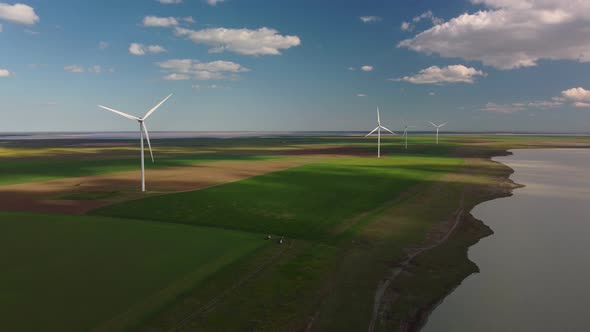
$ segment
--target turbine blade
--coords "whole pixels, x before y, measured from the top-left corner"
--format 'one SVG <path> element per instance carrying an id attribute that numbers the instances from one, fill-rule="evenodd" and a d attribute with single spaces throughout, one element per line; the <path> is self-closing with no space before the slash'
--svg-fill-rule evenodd
<path id="1" fill-rule="evenodd" d="M 387 128 L 383 126 L 380 126 L 381 128 L 389 132 L 394 135 L 398 135 L 397 134 Z"/>
<path id="2" fill-rule="evenodd" d="M 142 120 L 142 125 L 145 135 L 148 145 L 148 146 L 150 153 L 152 161 L 153 163 L 154 161 L 154 159 L 152 150 L 151 145 L 147 128 L 144 122 Z"/>
<path id="3" fill-rule="evenodd" d="M 366 137 L 367 137 L 374 133 L 379 127 L 377 127 L 370 132 L 370 133 L 365 136 Z"/>
<path id="4" fill-rule="evenodd" d="M 104 109 L 118 114 L 129 119 L 135 120 L 139 120 L 139 118 L 128 114 L 114 109 L 109 108 L 104 106 L 99 105 L 97 106 Z"/>
<path id="5" fill-rule="evenodd" d="M 446 125 L 448 123 L 444 123 L 439 126 L 440 127 L 442 127 Z"/>
<path id="6" fill-rule="evenodd" d="M 435 127 L 439 127 L 433 123 L 429 121 L 430 124 Z"/>
<path id="7" fill-rule="evenodd" d="M 165 102 L 173 95 L 171 94 L 170 94 L 163 100 L 147 112 L 146 114 L 143 118 L 144 120 L 146 119 L 154 112 Z"/>
<path id="8" fill-rule="evenodd" d="M 379 112 L 380 114 L 379 109 L 377 106 L 377 116 L 379 126 L 380 124 L 380 115 Z"/>

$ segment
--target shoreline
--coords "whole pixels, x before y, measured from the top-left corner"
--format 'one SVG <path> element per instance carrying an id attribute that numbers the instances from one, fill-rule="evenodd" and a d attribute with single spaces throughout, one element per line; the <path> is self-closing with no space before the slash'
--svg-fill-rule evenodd
<path id="1" fill-rule="evenodd" d="M 409 251 L 406 257 L 390 268 L 391 274 L 380 283 L 376 292 L 375 311 L 367 331 L 395 330 L 405 332 L 418 332 L 423 329 L 433 311 L 469 276 L 480 271 L 477 265 L 468 258 L 468 249 L 484 238 L 493 235 L 493 231 L 482 221 L 472 215 L 473 208 L 485 202 L 511 196 L 514 190 L 524 186 L 511 180 L 514 170 L 503 163 L 494 160 L 492 158 L 513 155 L 509 148 L 488 150 L 485 156 L 473 156 L 473 151 L 460 151 L 469 162 L 459 173 L 464 172 L 486 177 L 491 181 L 481 188 L 481 184 L 468 184 L 464 185 L 463 198 L 467 196 L 452 216 L 457 220 L 450 227 L 444 223 L 434 228 L 447 227 L 446 231 L 441 236 L 440 229 L 433 230 L 438 236 L 428 238 L 422 246 Z M 429 282 L 436 282 L 445 289 L 441 292 L 424 298 L 425 302 L 410 309 L 404 314 L 393 319 L 396 314 L 393 309 L 400 306 L 400 297 L 410 298 L 420 293 L 418 284 L 415 289 L 403 289 L 395 284 L 412 283 L 412 279 L 425 279 Z M 430 272 L 437 267 L 429 265 L 429 259 L 441 255 L 447 255 L 451 251 L 454 258 L 446 262 L 448 271 L 438 271 L 440 275 Z M 498 174 L 489 171 L 492 167 Z M 470 165 L 474 161 L 477 165 Z"/>

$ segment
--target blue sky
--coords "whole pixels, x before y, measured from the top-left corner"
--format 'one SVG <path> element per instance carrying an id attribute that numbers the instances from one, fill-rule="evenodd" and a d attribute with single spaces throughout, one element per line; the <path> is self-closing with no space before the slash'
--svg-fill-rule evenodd
<path id="1" fill-rule="evenodd" d="M 180 1 L 136 0 L 20 0 L 21 4 L 0 1 L 0 132 L 35 131 L 93 131 L 134 130 L 136 124 L 96 107 L 99 103 L 139 116 L 171 92 L 175 94 L 149 121 L 150 130 L 361 130 L 374 128 L 375 107 L 380 106 L 385 126 L 400 129 L 402 118 L 427 130 L 426 121 L 449 122 L 448 130 L 522 130 L 587 131 L 590 120 L 590 49 L 590 4 L 583 0 L 458 0 L 338 1 L 184 0 Z"/>

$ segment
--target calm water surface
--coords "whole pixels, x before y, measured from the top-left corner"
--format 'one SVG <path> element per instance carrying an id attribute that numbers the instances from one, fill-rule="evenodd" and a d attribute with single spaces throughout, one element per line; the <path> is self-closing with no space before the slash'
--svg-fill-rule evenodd
<path id="1" fill-rule="evenodd" d="M 511 179 L 527 186 L 514 191 L 514 196 L 491 201 L 478 205 L 472 213 L 492 228 L 495 234 L 482 240 L 469 250 L 469 258 L 479 266 L 481 273 L 470 276 L 434 311 L 423 331 L 432 332 L 453 332 L 476 331 L 480 332 L 517 331 L 590 331 L 590 149 L 548 149 L 544 150 L 513 150 L 514 155 L 495 159 L 516 170 Z"/>

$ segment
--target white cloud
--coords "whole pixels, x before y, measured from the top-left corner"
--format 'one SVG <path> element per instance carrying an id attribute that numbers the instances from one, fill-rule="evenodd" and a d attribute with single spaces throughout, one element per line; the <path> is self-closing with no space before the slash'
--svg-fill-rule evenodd
<path id="1" fill-rule="evenodd" d="M 104 41 L 100 41 L 98 45 L 99 49 L 103 50 L 108 48 L 109 47 L 109 43 L 108 43 Z"/>
<path id="2" fill-rule="evenodd" d="M 162 53 L 166 52 L 166 49 L 159 45 L 145 45 L 138 43 L 133 43 L 129 46 L 128 50 L 130 54 L 136 55 L 138 56 L 142 56 L 149 53 L 154 54 Z"/>
<path id="3" fill-rule="evenodd" d="M 361 70 L 367 72 L 373 71 L 374 69 L 374 67 L 369 65 L 365 65 L 361 67 Z"/>
<path id="4" fill-rule="evenodd" d="M 88 72 L 92 73 L 99 74 L 103 72 L 103 68 L 102 67 L 98 65 L 94 65 L 94 66 L 88 68 Z"/>
<path id="5" fill-rule="evenodd" d="M 0 3 L 0 19 L 6 20 L 15 23 L 27 25 L 33 25 L 39 22 L 39 18 L 32 7 L 19 3 L 12 5 L 4 3 Z"/>
<path id="6" fill-rule="evenodd" d="M 214 84 L 211 85 L 192 85 L 192 89 L 196 90 L 213 89 L 219 89 L 224 87 Z"/>
<path id="7" fill-rule="evenodd" d="M 87 72 L 89 73 L 100 74 L 106 72 L 114 72 L 114 69 L 112 68 L 107 69 L 102 67 L 98 65 L 94 65 L 90 67 L 86 68 L 83 67 L 79 65 L 68 65 L 64 67 L 64 70 L 73 73 L 83 73 Z"/>
<path id="8" fill-rule="evenodd" d="M 580 87 L 576 88 L 572 88 L 561 92 L 562 96 L 568 100 L 573 101 L 583 102 L 584 101 L 590 101 L 590 91 Z"/>
<path id="9" fill-rule="evenodd" d="M 572 102 L 571 106 L 578 108 L 586 108 L 590 107 L 590 91 L 585 89 L 581 87 L 573 88 L 561 92 L 562 97 L 561 97 L 563 101 L 568 101 Z M 558 97 L 553 99 L 558 99 Z"/>
<path id="10" fill-rule="evenodd" d="M 401 27 L 402 31 L 412 31 L 419 22 L 423 20 L 428 20 L 434 25 L 438 25 L 444 23 L 444 20 L 435 16 L 432 12 L 433 11 L 427 11 L 418 16 L 414 17 L 411 21 L 412 22 L 402 22 Z"/>
<path id="11" fill-rule="evenodd" d="M 189 80 L 190 78 L 190 76 L 185 74 L 172 73 L 163 77 L 163 80 L 177 81 L 178 80 Z"/>
<path id="12" fill-rule="evenodd" d="M 159 3 L 164 4 L 179 4 L 183 2 L 183 0 L 157 0 Z"/>
<path id="13" fill-rule="evenodd" d="M 564 104 L 563 103 L 562 101 L 556 100 L 555 98 L 551 100 L 541 100 L 528 102 L 526 105 L 531 108 L 539 108 L 546 109 L 555 108 Z"/>
<path id="14" fill-rule="evenodd" d="M 499 113 L 508 114 L 526 110 L 526 106 L 525 108 L 524 105 L 517 103 L 503 105 L 490 102 L 489 102 L 480 110 L 487 112 Z"/>
<path id="15" fill-rule="evenodd" d="M 228 61 L 216 61 L 204 63 L 197 60 L 189 59 L 174 59 L 157 63 L 157 64 L 163 71 L 169 73 L 163 78 L 166 80 L 186 80 L 191 78 L 197 80 L 218 80 L 233 79 L 237 78 L 237 74 L 249 71 L 249 69 L 242 66 L 240 64 Z"/>
<path id="16" fill-rule="evenodd" d="M 434 96 L 437 94 L 434 92 L 429 92 L 428 95 L 430 96 Z"/>
<path id="17" fill-rule="evenodd" d="M 450 65 L 445 67 L 432 66 L 422 70 L 417 74 L 396 79 L 391 79 L 394 81 L 404 81 L 416 84 L 434 84 L 457 83 L 473 83 L 477 76 L 486 76 L 485 72 L 461 65 Z"/>
<path id="18" fill-rule="evenodd" d="M 367 95 L 363 93 L 359 93 L 358 92 L 357 97 L 366 97 Z"/>
<path id="19" fill-rule="evenodd" d="M 415 51 L 427 54 L 435 53 L 447 58 L 459 58 L 476 61 L 500 69 L 509 69 L 536 66 L 539 60 L 573 60 L 583 62 L 590 62 L 590 54 L 590 1 L 581 0 L 471 0 L 472 3 L 484 5 L 485 9 L 472 14 L 466 13 L 456 17 L 445 23 L 438 24 L 427 30 L 399 43 L 397 47 L 405 47 Z"/>
<path id="20" fill-rule="evenodd" d="M 211 6 L 215 6 L 220 3 L 224 2 L 226 0 L 206 0 L 207 4 Z"/>
<path id="21" fill-rule="evenodd" d="M 78 65 L 68 65 L 64 67 L 64 70 L 73 73 L 81 73 L 85 72 L 85 69 L 82 67 Z"/>
<path id="22" fill-rule="evenodd" d="M 489 112 L 502 113 L 514 113 L 525 110 L 532 109 L 554 109 L 559 107 L 563 105 L 566 100 L 560 97 L 554 97 L 549 100 L 538 100 L 526 102 L 516 102 L 509 104 L 499 104 L 491 102 L 487 103 L 481 110 Z"/>
<path id="23" fill-rule="evenodd" d="M 189 16 L 179 19 L 185 22 L 185 23 L 192 24 L 196 23 L 196 22 L 192 16 Z"/>
<path id="24" fill-rule="evenodd" d="M 302 44 L 298 36 L 280 35 L 277 30 L 264 27 L 256 30 L 243 29 L 211 28 L 197 31 L 183 28 L 175 28 L 175 35 L 186 37 L 198 44 L 204 44 L 214 46 L 208 51 L 212 53 L 219 53 L 226 50 L 247 55 L 280 55 L 282 50 Z"/>
<path id="25" fill-rule="evenodd" d="M 362 16 L 358 18 L 360 19 L 360 21 L 364 23 L 374 23 L 378 22 L 382 20 L 381 17 L 375 16 Z"/>
<path id="26" fill-rule="evenodd" d="M 1 69 L 0 67 L 0 78 L 5 77 L 9 77 L 13 75 L 10 71 L 6 69 Z"/>
<path id="27" fill-rule="evenodd" d="M 174 27 L 179 25 L 178 19 L 174 17 L 163 17 L 151 16 L 147 16 L 143 18 L 142 25 L 145 27 Z"/>

